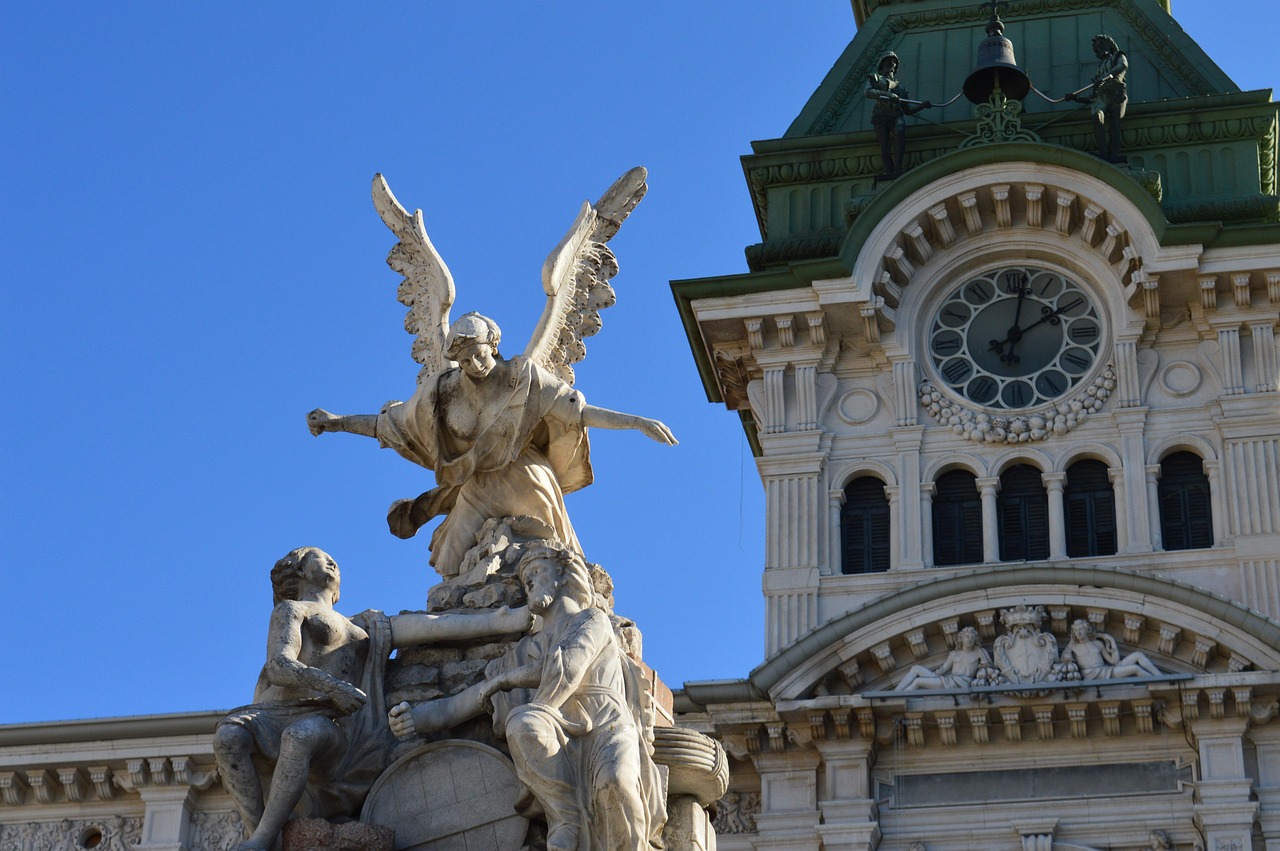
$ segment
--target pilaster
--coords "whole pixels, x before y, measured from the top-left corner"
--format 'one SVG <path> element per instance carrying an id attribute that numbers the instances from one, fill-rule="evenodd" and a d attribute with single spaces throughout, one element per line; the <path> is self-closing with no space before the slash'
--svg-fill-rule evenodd
<path id="1" fill-rule="evenodd" d="M 1211 718 L 1190 721 L 1190 726 L 1198 749 L 1200 776 L 1195 790 L 1194 820 L 1204 835 L 1209 848 L 1252 848 L 1253 825 L 1259 809 L 1259 802 L 1251 800 L 1252 783 L 1245 768 L 1243 739 L 1249 720 L 1238 718 Z"/>
<path id="2" fill-rule="evenodd" d="M 1265 843 L 1266 851 L 1280 851 L 1280 727 L 1268 725 L 1251 729 L 1248 734 L 1254 745 L 1258 774 L 1255 791 L 1259 805 L 1259 821 Z"/>
<path id="3" fill-rule="evenodd" d="M 876 756 L 874 742 L 864 739 L 821 741 L 815 743 L 822 756 L 825 799 L 818 802 L 823 824 L 818 828 L 824 847 L 830 851 L 874 851 L 880 840 L 880 831 L 872 789 L 871 772 Z"/>
<path id="4" fill-rule="evenodd" d="M 797 851 L 812 851 L 819 846 L 820 838 L 818 830 L 821 819 L 817 797 L 817 770 L 820 758 L 815 750 L 774 752 L 756 754 L 755 763 L 761 786 L 761 808 L 755 819 L 760 847 L 772 849 L 793 849 Z"/>
<path id="5" fill-rule="evenodd" d="M 893 533 L 893 539 L 898 545 L 898 557 L 892 566 L 907 569 L 918 569 L 923 567 L 921 505 L 920 500 L 914 498 L 898 500 L 897 516 L 900 521 Z M 897 454 L 898 482 L 904 493 L 911 493 L 921 480 L 920 450 L 923 442 L 923 427 L 911 426 L 892 429 L 891 434 Z"/>
<path id="6" fill-rule="evenodd" d="M 192 811 L 196 790 L 189 785 L 180 784 L 172 786 L 145 786 L 138 790 L 145 805 L 145 813 L 141 841 L 136 847 L 140 851 L 194 851 L 188 844 Z"/>
<path id="7" fill-rule="evenodd" d="M 1144 435 L 1148 409 L 1142 406 L 1129 409 L 1116 411 L 1114 416 L 1121 436 L 1120 446 L 1123 474 L 1123 493 L 1116 492 L 1117 521 L 1124 537 L 1119 543 L 1121 552 L 1134 553 L 1152 552 L 1150 528 Z M 1124 518 L 1119 516 L 1123 508 Z"/>

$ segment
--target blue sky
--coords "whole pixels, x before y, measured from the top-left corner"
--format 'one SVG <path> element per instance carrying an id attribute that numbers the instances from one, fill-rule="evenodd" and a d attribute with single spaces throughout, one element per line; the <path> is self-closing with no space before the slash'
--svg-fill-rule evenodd
<path id="1" fill-rule="evenodd" d="M 645 631 L 645 656 L 667 682 L 743 676 L 763 659 L 763 493 L 735 415 L 706 402 L 667 287 L 670 279 L 744 271 L 743 246 L 759 240 L 738 160 L 752 141 L 781 135 L 855 31 L 844 0 L 570 3 L 250 3 L 12 4 L 0 40 L 0 269 L 4 408 L 8 434 L 0 451 L 0 568 L 7 633 L 0 671 L 0 723 L 226 708 L 248 701 L 262 658 L 273 560 L 300 544 L 327 548 L 344 568 L 342 611 L 421 609 L 430 583 L 425 536 L 404 543 L 387 533 L 383 514 L 391 500 L 427 489 L 431 475 L 361 437 L 308 435 L 303 416 L 313 407 L 358 414 L 411 394 L 416 373 L 385 254 L 394 242 L 369 203 L 369 179 L 382 171 L 405 206 L 419 208 L 459 287 L 453 314 L 480 309 L 501 323 L 507 352 L 521 350 L 541 311 L 540 267 L 581 204 L 634 164 L 650 168 L 650 193 L 613 243 L 621 263 L 618 297 L 577 376 L 589 402 L 665 420 L 682 442 L 666 449 L 634 433 L 593 431 L 594 486 L 567 498 L 585 552 L 614 575 L 618 609 Z M 1174 15 L 1243 88 L 1269 88 L 1278 76 L 1268 57 L 1280 17 L 1274 0 L 1217 3 L 1175 0 Z"/>

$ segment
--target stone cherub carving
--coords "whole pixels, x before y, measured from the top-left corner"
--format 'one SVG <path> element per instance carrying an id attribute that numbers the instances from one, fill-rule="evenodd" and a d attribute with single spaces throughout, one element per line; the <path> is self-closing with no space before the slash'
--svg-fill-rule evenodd
<path id="1" fill-rule="evenodd" d="M 939 668 L 931 670 L 922 666 L 913 666 L 895 689 L 899 691 L 930 689 L 949 689 L 966 688 L 971 685 L 979 670 L 991 667 L 992 661 L 986 651 L 981 648 L 979 634 L 974 627 L 965 627 L 956 634 L 956 645 Z"/>
<path id="2" fill-rule="evenodd" d="M 1063 99 L 1089 105 L 1100 158 L 1114 163 L 1127 162 L 1121 154 L 1121 121 L 1125 114 L 1128 102 L 1126 81 L 1129 63 L 1126 55 L 1109 35 L 1100 34 L 1093 37 L 1091 46 L 1099 63 L 1091 84 L 1081 91 L 1068 94 Z"/>
<path id="3" fill-rule="evenodd" d="M 868 99 L 875 101 L 872 111 L 871 121 L 880 145 L 884 178 L 895 178 L 902 174 L 906 131 L 905 117 L 932 107 L 931 101 L 910 101 L 908 91 L 896 77 L 900 62 L 896 53 L 888 52 L 881 57 L 877 64 L 877 72 L 869 74 L 863 95 Z"/>
<path id="4" fill-rule="evenodd" d="M 1081 618 L 1072 623 L 1069 642 L 1063 650 L 1061 658 L 1062 663 L 1075 665 L 1082 679 L 1091 680 L 1149 676 L 1156 677 L 1162 674 L 1145 654 L 1136 651 L 1121 658 L 1117 643 L 1113 637 L 1104 633 L 1096 633 L 1092 624 Z"/>
<path id="5" fill-rule="evenodd" d="M 542 267 L 547 304 L 525 354 L 505 359 L 499 352 L 500 330 L 493 320 L 471 312 L 449 326 L 449 311 L 455 296 L 452 276 L 427 236 L 419 209 L 411 217 L 393 196 L 381 175 L 375 176 L 373 197 L 382 219 L 400 238 L 387 263 L 406 277 L 397 296 L 409 309 L 405 327 L 417 336 L 411 351 L 421 366 L 416 393 L 405 403 L 389 403 L 380 414 L 340 416 L 318 409 L 307 415 L 311 433 L 346 432 L 372 437 L 409 460 L 435 472 L 438 486 L 412 500 L 397 500 L 387 518 L 393 532 L 408 538 L 435 516 L 446 515 L 432 536 L 430 562 L 442 576 L 454 576 L 486 520 L 508 516 L 530 516 L 552 527 L 559 539 L 580 551 L 562 496 L 592 483 L 587 428 L 634 429 L 663 444 L 677 443 L 669 429 L 659 421 L 589 405 L 574 385 L 573 365 L 585 356 L 584 338 L 600 330 L 599 311 L 615 302 L 609 280 L 619 269 L 606 243 L 646 192 L 645 169 L 636 167 L 619 179 L 595 205 L 584 204 L 573 226 Z"/>
<path id="6" fill-rule="evenodd" d="M 528 609 L 500 609 L 481 614 L 404 614 L 390 617 L 372 610 L 348 619 L 334 610 L 340 594 L 340 572 L 332 557 L 317 548 L 305 547 L 288 552 L 271 570 L 274 602 L 268 633 L 267 657 L 256 685 L 253 704 L 232 711 L 215 729 L 213 748 L 224 786 L 231 795 L 251 835 L 236 851 L 258 851 L 272 847 L 286 821 L 297 809 L 301 815 L 321 817 L 352 816 L 382 769 L 394 740 L 387 723 L 383 687 L 384 668 L 392 647 L 526 631 L 533 621 Z M 265 795 L 259 768 L 269 769 L 269 788 Z"/>
<path id="7" fill-rule="evenodd" d="M 532 546 L 520 560 L 518 574 L 528 596 L 530 610 L 541 617 L 541 629 L 520 640 L 507 654 L 489 663 L 485 680 L 453 696 L 411 706 L 403 702 L 390 711 L 390 726 L 399 737 L 446 729 L 485 712 L 492 712 L 496 732 L 506 739 L 525 793 L 517 805 L 532 810 L 535 800 L 547 817 L 547 851 L 643 851 L 659 847 L 666 814 L 661 781 L 652 757 L 652 721 L 644 704 L 645 689 L 638 666 L 623 653 L 608 614 L 599 606 L 586 565 L 576 549 L 554 540 Z"/>
<path id="8" fill-rule="evenodd" d="M 1169 834 L 1165 831 L 1160 829 L 1155 829 L 1150 831 L 1149 836 L 1149 851 L 1170 851 L 1173 847 L 1172 841 Z"/>

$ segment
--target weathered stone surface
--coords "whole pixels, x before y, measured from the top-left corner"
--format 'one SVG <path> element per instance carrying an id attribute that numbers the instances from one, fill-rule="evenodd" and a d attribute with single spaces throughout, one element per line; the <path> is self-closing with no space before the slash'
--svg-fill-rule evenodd
<path id="1" fill-rule="evenodd" d="M 516 813 L 515 804 L 520 791 L 512 763 L 496 749 L 470 741 L 448 740 L 419 747 L 397 760 L 372 789 L 363 811 L 362 821 L 390 826 L 396 831 L 394 848 L 426 851 L 465 848 L 469 851 L 508 851 L 522 846 L 527 827 L 526 819 Z"/>
<path id="2" fill-rule="evenodd" d="M 286 823 L 283 832 L 283 851 L 392 851 L 394 844 L 394 831 L 388 827 L 360 822 L 334 824 L 322 819 L 295 819 Z"/>

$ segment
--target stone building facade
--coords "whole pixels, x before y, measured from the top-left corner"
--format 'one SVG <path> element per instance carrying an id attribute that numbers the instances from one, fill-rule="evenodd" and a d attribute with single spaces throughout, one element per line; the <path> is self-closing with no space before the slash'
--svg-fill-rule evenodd
<path id="1" fill-rule="evenodd" d="M 717 817 L 720 849 L 1147 849 L 1280 849 L 1280 508 L 1276 325 L 1280 317 L 1280 208 L 1276 192 L 1277 112 L 1268 92 L 1241 92 L 1155 0 L 1016 0 L 997 11 L 1033 89 L 1024 100 L 956 101 L 908 119 L 904 174 L 885 180 L 865 84 L 891 50 L 914 98 L 946 101 L 974 69 L 994 7 L 950 0 L 853 2 L 859 32 L 784 137 L 754 144 L 743 165 L 763 240 L 747 249 L 748 273 L 672 283 L 708 398 L 741 414 L 767 495 L 765 660 L 744 679 L 688 683 L 677 696 L 677 721 L 721 738 L 732 757 L 732 783 Z M 1087 107 L 1046 102 L 1089 82 L 1099 65 L 1090 37 L 1106 32 L 1128 59 L 1121 163 L 1099 158 Z M 1021 71 L 1003 71 L 1011 92 Z"/>
<path id="2" fill-rule="evenodd" d="M 1176 25 L 1162 0 L 1015 0 L 999 11 L 1029 78 L 1043 93 L 1073 91 L 1096 72 L 1089 37 L 1105 31 L 1127 55 L 1129 104 L 1122 135 L 1126 164 L 1098 159 L 1087 110 L 1037 98 L 975 106 L 963 99 L 908 119 L 905 174 L 885 181 L 865 82 L 890 50 L 915 95 L 943 102 L 970 75 L 991 9 L 958 0 L 853 0 L 858 34 L 782 139 L 757 143 L 743 163 L 763 239 L 747 249 L 749 272 L 672 284 L 709 399 L 739 413 L 756 453 L 767 500 L 765 660 L 745 678 L 689 683 L 675 697 L 676 723 L 715 736 L 731 754 L 731 787 L 714 812 L 720 849 L 955 851 L 961 849 L 1280 850 L 1280 432 L 1276 327 L 1280 317 L 1280 202 L 1277 198 L 1277 112 L 1268 92 L 1242 92 Z M 0 850 L 224 851 L 240 840 L 239 822 L 214 773 L 211 713 L 0 727 Z"/>

